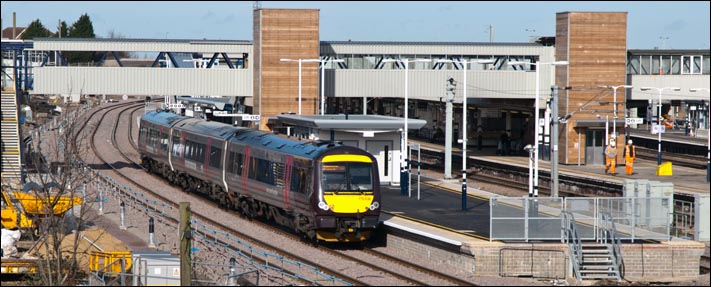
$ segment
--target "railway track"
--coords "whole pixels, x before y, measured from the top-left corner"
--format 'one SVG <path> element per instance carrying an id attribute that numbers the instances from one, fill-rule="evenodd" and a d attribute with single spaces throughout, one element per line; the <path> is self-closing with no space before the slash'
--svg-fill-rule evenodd
<path id="1" fill-rule="evenodd" d="M 341 258 L 336 260 L 349 260 L 354 265 L 366 266 L 372 269 L 369 273 L 375 276 L 390 276 L 399 280 L 399 284 L 418 285 L 473 285 L 469 282 L 463 281 L 445 274 L 433 275 L 435 272 L 399 259 L 398 266 L 407 266 L 408 271 L 403 272 L 402 268 L 395 270 L 374 264 L 369 264 L 378 253 L 374 251 L 362 251 L 363 254 L 369 254 L 370 259 L 357 259 L 365 255 L 356 256 L 348 255 L 344 253 L 324 248 L 318 249 L 330 253 L 334 256 Z M 307 258 L 284 249 L 263 240 L 241 232 L 232 227 L 202 215 L 195 211 L 192 215 L 200 220 L 227 232 L 237 237 L 244 238 L 260 248 L 271 250 L 288 257 L 310 265 L 316 266 L 325 273 L 342 279 L 349 283 L 356 285 L 376 285 L 380 284 L 358 279 L 364 275 L 355 276 L 317 263 Z M 130 165 L 131 169 L 143 169 L 129 155 L 136 156 L 134 134 L 132 130 L 134 115 L 142 106 L 124 108 L 119 114 L 119 120 L 114 121 L 111 134 L 111 144 L 118 151 L 124 162 Z M 178 205 L 172 200 L 152 191 L 134 177 L 125 175 L 112 165 L 110 159 L 105 159 L 98 150 L 93 140 L 91 140 L 92 148 L 99 158 L 109 167 L 116 171 L 117 175 L 139 188 L 144 193 L 156 198 L 176 208 Z M 279 226 L 271 226 L 271 231 L 285 235 L 296 241 L 300 241 L 299 237 L 292 233 L 283 232 Z M 203 204 L 209 205 L 213 208 L 219 208 L 216 204 L 204 198 L 194 196 Z M 117 134 L 121 134 L 120 138 L 128 138 L 131 144 L 118 144 Z M 410 275 L 403 275 L 414 272 L 429 274 L 425 276 L 413 276 L 419 278 L 425 277 L 425 280 L 417 279 Z M 127 113 L 129 117 L 129 125 L 118 126 Z M 381 255 L 381 259 L 392 263 L 398 261 L 398 259 Z M 127 132 L 130 136 L 126 137 L 118 130 L 123 130 L 129 126 Z M 302 280 L 298 284 L 307 284 L 314 281 Z M 105 112 L 101 117 L 102 122 L 109 112 Z M 270 224 L 258 222 L 263 226 L 270 226 Z M 230 246 L 234 249 L 239 250 L 240 246 Z M 434 281 L 426 276 L 440 279 Z M 159 178 L 164 184 L 168 184 L 164 179 Z M 170 224 L 178 224 L 173 219 Z M 229 245 L 228 241 L 219 243 Z M 293 277 L 298 278 L 298 274 L 294 273 Z M 99 130 L 98 125 L 93 134 Z M 264 259 L 263 264 L 269 264 Z M 130 167 L 123 164 L 123 168 Z"/>
<path id="2" fill-rule="evenodd" d="M 680 154 L 676 153 L 663 152 L 662 156 L 662 160 L 672 162 L 672 165 L 682 166 L 687 167 L 701 169 L 706 169 L 707 159 L 704 157 L 693 155 Z M 636 147 L 637 154 L 637 158 L 652 161 L 657 161 L 658 151 L 641 147 Z"/>

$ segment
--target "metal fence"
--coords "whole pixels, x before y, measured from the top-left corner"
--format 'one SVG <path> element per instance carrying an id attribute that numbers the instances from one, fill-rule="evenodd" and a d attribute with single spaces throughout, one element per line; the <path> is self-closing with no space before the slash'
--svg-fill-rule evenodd
<path id="1" fill-rule="evenodd" d="M 672 203 L 668 197 L 645 197 L 631 198 L 613 197 L 581 198 L 569 197 L 565 198 L 494 197 L 490 198 L 490 240 L 513 240 L 517 241 L 544 240 L 562 240 L 563 236 L 561 229 L 561 211 L 567 211 L 574 214 L 580 238 L 584 240 L 597 240 L 601 235 L 600 227 L 601 213 L 609 213 L 616 225 L 621 239 L 634 241 L 642 239 L 663 240 L 669 240 L 673 211 Z"/>
<path id="2" fill-rule="evenodd" d="M 262 250 L 224 231 L 216 229 L 193 218 L 191 223 L 195 244 L 206 244 L 207 249 L 222 248 L 223 255 L 237 258 L 237 268 L 241 268 L 237 274 L 218 274 L 218 269 L 225 269 L 227 265 L 213 262 L 198 263 L 205 270 L 204 274 L 217 274 L 215 278 L 192 282 L 196 285 L 220 285 L 231 284 L 229 280 L 238 280 L 250 277 L 256 277 L 257 282 L 268 282 L 280 285 L 289 285 L 295 282 L 307 282 L 313 285 L 326 285 L 324 284 L 351 286 L 351 283 L 325 273 L 316 266 L 297 261 L 291 260 L 281 255 Z M 127 186 L 122 185 L 103 173 L 100 169 L 93 169 L 91 165 L 72 155 L 70 161 L 73 168 L 71 172 L 75 172 L 87 179 L 92 179 L 88 184 L 91 193 L 86 196 L 85 202 L 102 202 L 115 201 L 125 203 L 125 208 L 131 212 L 136 212 L 156 219 L 159 224 L 168 219 L 177 220 L 177 210 L 164 202 L 160 202 L 148 197 L 144 193 Z M 90 277 L 91 285 L 118 284 L 126 284 L 135 277 L 126 277 L 131 273 L 123 272 L 115 273 L 107 272 L 94 272 Z M 71 119 L 86 114 L 92 107 L 87 106 L 72 112 L 66 113 L 50 122 L 37 128 L 41 132 L 47 132 L 51 130 L 58 129 L 69 124 Z M 171 278 L 164 275 L 144 275 L 143 280 L 151 278 L 159 280 L 166 280 Z M 266 263 L 260 263 L 255 257 L 266 258 Z M 102 216 L 109 215 L 105 212 Z"/>

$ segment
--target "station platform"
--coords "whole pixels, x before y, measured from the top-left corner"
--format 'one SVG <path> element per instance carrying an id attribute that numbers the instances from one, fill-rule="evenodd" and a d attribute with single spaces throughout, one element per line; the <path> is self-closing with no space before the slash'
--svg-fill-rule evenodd
<path id="1" fill-rule="evenodd" d="M 686 135 L 684 129 L 679 130 L 666 130 L 662 135 L 662 142 L 671 142 L 702 146 L 708 146 L 708 131 L 704 130 L 698 130 L 697 134 L 693 136 Z M 639 137 L 651 139 L 658 140 L 658 134 L 652 134 L 647 128 L 642 127 L 635 129 L 630 129 L 630 135 L 634 137 Z"/>
<path id="2" fill-rule="evenodd" d="M 383 221 L 386 226 L 390 224 L 408 229 L 416 229 L 424 232 L 426 237 L 438 238 L 459 246 L 464 242 L 489 241 L 490 209 L 488 199 L 498 195 L 487 191 L 474 188 L 471 179 L 467 190 L 467 202 L 466 211 L 462 211 L 461 184 L 461 166 L 452 164 L 452 179 L 445 179 L 441 171 L 429 169 L 422 169 L 421 176 L 420 194 L 418 200 L 416 181 L 417 172 L 414 166 L 412 170 L 412 184 L 409 194 L 402 195 L 400 186 L 382 186 L 382 206 L 386 213 L 383 217 Z M 696 194 L 709 194 L 710 184 L 706 182 L 706 170 L 673 166 L 673 176 L 656 176 L 656 162 L 636 160 L 633 175 L 624 174 L 624 163 L 618 163 L 615 175 L 604 174 L 604 165 L 558 165 L 559 174 L 595 179 L 622 185 L 625 179 L 644 179 L 673 183 L 675 193 L 680 193 L 692 197 Z M 471 146 L 468 150 L 468 160 L 489 161 L 528 169 L 528 156 L 497 156 L 495 147 L 484 147 L 480 150 Z M 421 149 L 444 153 L 444 146 L 415 139 L 410 142 L 420 144 Z M 538 169 L 546 173 L 550 171 L 550 162 L 540 160 Z M 453 146 L 452 153 L 461 155 L 461 149 Z M 404 223 L 397 218 L 407 219 L 408 223 Z M 412 159 L 417 157 L 415 152 Z"/>
<path id="3" fill-rule="evenodd" d="M 470 180 L 467 190 L 466 210 L 462 210 L 460 167 L 452 167 L 452 179 L 444 179 L 442 172 L 435 169 L 422 169 L 421 174 L 419 198 L 417 193 L 416 168 L 412 169 L 413 177 L 411 189 L 403 194 L 399 186 L 381 185 L 382 224 L 388 229 L 387 246 L 400 254 L 442 263 L 442 267 L 448 271 L 463 270 L 476 278 L 518 276 L 536 278 L 572 278 L 568 246 L 556 240 L 550 241 L 490 240 L 490 198 L 499 195 L 475 188 Z M 621 248 L 625 258 L 649 258 L 641 263 L 629 259 L 625 264 L 625 279 L 633 281 L 658 281 L 663 282 L 691 278 L 698 275 L 698 261 L 704 250 L 704 243 L 675 239 L 661 242 L 641 240 L 623 243 Z M 704 173 L 689 171 L 690 175 L 683 175 L 686 170 L 676 170 L 675 189 L 680 185 L 695 192 L 709 192 Z M 474 149 L 469 159 L 494 161 L 512 165 L 527 165 L 528 157 L 516 156 L 496 156 L 495 148 Z M 600 177 L 610 181 L 622 181 L 626 175 L 606 176 L 602 166 L 561 166 L 560 172 L 593 177 Z M 655 171 L 650 163 L 640 164 L 631 178 L 645 178 L 664 181 L 654 175 Z M 419 141 L 422 149 L 443 150 L 443 146 Z M 685 263 L 679 264 L 678 258 L 670 265 L 668 259 L 684 253 Z M 651 273 L 644 266 L 660 266 L 659 272 Z M 548 168 L 548 163 L 539 162 L 540 169 Z M 697 183 L 684 183 L 690 179 Z M 587 228 L 583 224 L 578 228 Z"/>
<path id="4" fill-rule="evenodd" d="M 624 162 L 617 162 L 616 175 L 605 174 L 603 164 L 574 165 L 558 164 L 559 174 L 588 178 L 592 178 L 616 184 L 622 184 L 625 179 L 645 179 L 663 182 L 670 182 L 674 184 L 675 193 L 681 193 L 692 196 L 696 193 L 709 194 L 710 185 L 706 180 L 706 170 L 679 166 L 672 166 L 673 176 L 656 176 L 657 165 L 655 161 L 648 161 L 637 159 L 634 165 L 634 171 L 632 175 L 625 174 Z M 467 160 L 479 160 L 511 165 L 528 169 L 528 156 L 496 156 L 496 149 L 491 147 L 485 147 L 480 150 L 470 146 L 467 150 Z M 415 139 L 410 142 L 419 143 L 422 149 L 438 153 L 444 153 L 444 146 L 423 141 L 419 141 Z M 539 160 L 539 167 L 540 172 L 550 173 L 550 161 Z M 452 176 L 460 173 L 461 166 L 452 165 Z M 461 149 L 453 144 L 452 155 L 461 155 Z"/>

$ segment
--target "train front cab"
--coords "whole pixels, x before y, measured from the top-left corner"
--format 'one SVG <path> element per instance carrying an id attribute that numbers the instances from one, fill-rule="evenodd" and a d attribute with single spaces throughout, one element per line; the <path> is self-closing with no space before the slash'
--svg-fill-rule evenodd
<path id="1" fill-rule="evenodd" d="M 371 235 L 379 223 L 380 201 L 379 180 L 376 160 L 370 154 L 330 153 L 321 158 L 317 165 L 319 172 L 317 179 L 318 193 L 315 198 L 316 204 L 317 240 L 329 242 L 357 242 L 367 240 Z"/>

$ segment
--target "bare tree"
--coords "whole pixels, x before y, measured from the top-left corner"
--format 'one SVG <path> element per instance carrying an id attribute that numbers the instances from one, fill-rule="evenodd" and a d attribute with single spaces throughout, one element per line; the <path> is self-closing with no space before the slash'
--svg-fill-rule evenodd
<path id="1" fill-rule="evenodd" d="M 31 148 L 35 151 L 28 154 L 26 161 L 36 168 L 36 174 L 27 175 L 31 182 L 25 185 L 25 189 L 42 201 L 42 218 L 36 218 L 37 237 L 37 243 L 31 251 L 38 257 L 36 274 L 30 278 L 34 283 L 47 286 L 68 285 L 75 285 L 78 280 L 86 278 L 86 268 L 82 268 L 78 253 L 84 252 L 78 249 L 82 226 L 92 220 L 86 212 L 94 200 L 83 188 L 89 183 L 97 179 L 79 159 L 85 158 L 90 137 L 90 131 L 94 128 L 89 124 L 85 125 L 79 111 L 86 108 L 80 106 L 75 112 L 66 112 L 55 123 L 30 131 L 32 138 Z M 65 213 L 60 211 L 67 210 L 67 204 L 80 206 L 79 210 L 73 209 Z"/>

